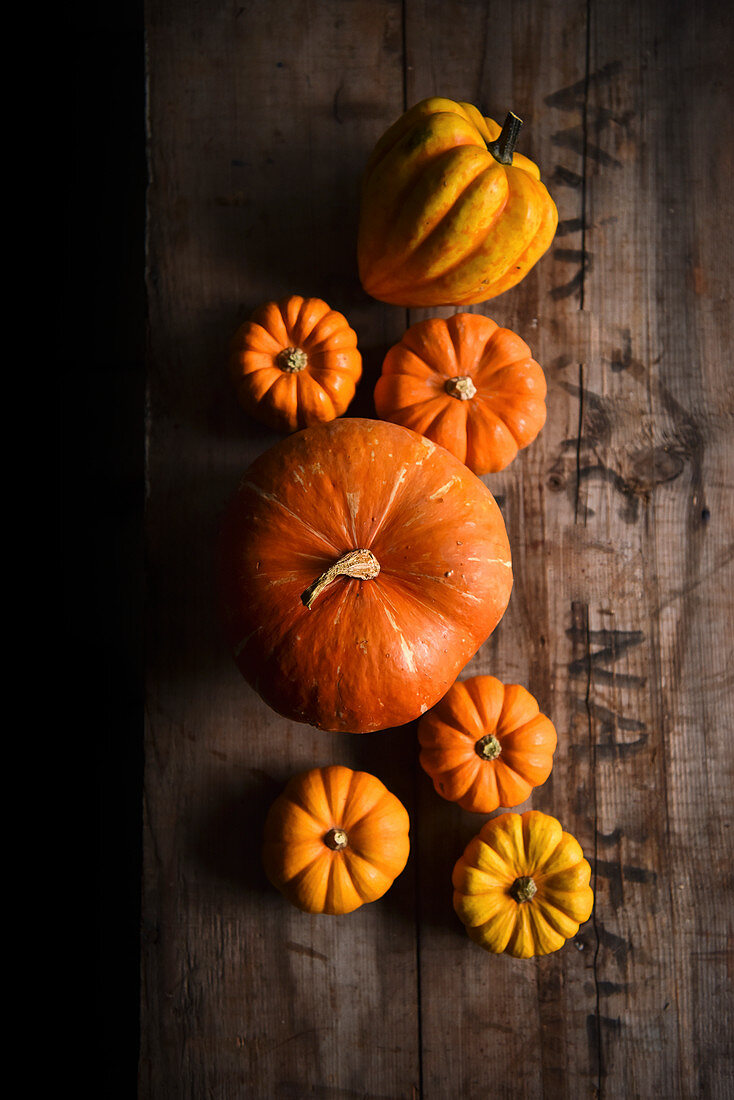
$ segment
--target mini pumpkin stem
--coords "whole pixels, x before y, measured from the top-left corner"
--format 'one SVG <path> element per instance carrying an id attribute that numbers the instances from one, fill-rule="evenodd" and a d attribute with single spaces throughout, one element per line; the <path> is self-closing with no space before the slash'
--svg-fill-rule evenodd
<path id="1" fill-rule="evenodd" d="M 370 550 L 364 549 L 358 549 L 344 554 L 305 590 L 301 597 L 303 604 L 310 610 L 312 604 L 321 591 L 340 575 L 360 580 L 373 579 L 380 573 L 380 566 L 377 560 Z"/>
<path id="2" fill-rule="evenodd" d="M 498 758 L 502 750 L 500 742 L 494 734 L 489 734 L 479 739 L 475 744 L 475 751 L 482 759 L 490 761 Z"/>
<path id="3" fill-rule="evenodd" d="M 510 888 L 510 893 L 518 904 L 530 900 L 537 893 L 537 887 L 531 876 L 521 876 L 516 879 Z"/>
<path id="4" fill-rule="evenodd" d="M 281 370 L 287 373 L 296 373 L 301 371 L 307 366 L 308 358 L 306 352 L 299 348 L 293 347 L 287 347 L 280 351 L 276 358 L 276 361 Z"/>
<path id="5" fill-rule="evenodd" d="M 458 376 L 447 379 L 444 388 L 447 393 L 459 400 L 466 401 L 474 397 L 476 393 L 476 387 L 472 379 L 467 376 Z"/>
<path id="6" fill-rule="evenodd" d="M 335 851 L 343 850 L 348 844 L 348 837 L 346 832 L 337 828 L 333 828 L 325 835 L 324 840 L 325 844 L 331 849 Z"/>
<path id="7" fill-rule="evenodd" d="M 520 129 L 523 124 L 522 120 L 512 112 L 508 112 L 499 137 L 488 145 L 488 149 L 499 163 L 511 166 L 515 146 L 517 141 Z"/>

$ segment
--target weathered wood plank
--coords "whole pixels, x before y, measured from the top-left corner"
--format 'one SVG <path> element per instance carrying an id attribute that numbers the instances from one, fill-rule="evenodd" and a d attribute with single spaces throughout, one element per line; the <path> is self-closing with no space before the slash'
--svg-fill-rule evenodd
<path id="1" fill-rule="evenodd" d="M 425 1097 L 441 1095 L 523 1097 L 587 1094 L 595 1067 L 589 1053 L 586 1019 L 595 1014 L 595 992 L 591 974 L 594 953 L 567 946 L 560 955 L 536 963 L 488 956 L 467 940 L 451 909 L 450 876 L 453 864 L 485 818 L 440 805 L 430 785 L 425 783 L 419 823 L 420 834 L 429 829 L 440 845 L 441 865 L 434 861 L 434 844 L 421 845 L 421 914 L 436 924 L 421 930 L 422 990 L 441 984 L 447 1003 L 461 1005 L 461 1012 L 447 1016 L 441 1004 L 427 996 L 423 1008 Z M 549 420 L 539 439 L 504 472 L 484 479 L 501 502 L 513 550 L 515 586 L 508 612 L 491 640 L 466 669 L 466 674 L 488 673 L 528 686 L 559 728 L 559 743 L 554 774 L 528 804 L 554 814 L 588 848 L 585 812 L 569 797 L 567 713 L 563 660 L 568 602 L 563 593 L 567 573 L 578 566 L 579 555 L 564 557 L 562 530 L 573 524 L 573 510 L 558 523 L 547 502 L 546 471 L 550 447 L 578 434 L 578 402 L 555 385 L 554 368 L 579 335 L 576 266 L 549 254 L 515 290 L 474 309 L 519 332 L 549 373 Z M 586 66 L 585 4 L 492 5 L 464 4 L 457 10 L 423 2 L 412 6 L 406 30 L 413 67 L 409 101 L 437 92 L 476 102 L 486 113 L 501 120 L 510 108 L 525 120 L 519 148 L 538 163 L 558 205 L 562 226 L 581 217 L 579 188 L 562 188 L 553 182 L 554 166 L 563 160 L 551 139 L 560 122 L 547 97 L 578 81 Z M 567 285 L 567 291 L 553 299 L 552 290 Z"/>
<path id="2" fill-rule="evenodd" d="M 141 1094 L 152 1097 L 301 1097 L 306 1082 L 313 1095 L 409 1096 L 419 1074 L 418 1032 L 413 1011 L 417 978 L 411 870 L 385 899 L 346 919 L 310 918 L 290 908 L 266 883 L 260 864 L 261 829 L 268 805 L 291 774 L 316 764 L 344 763 L 377 773 L 407 804 L 412 800 L 413 739 L 405 732 L 371 738 L 369 752 L 358 741 L 285 722 L 258 700 L 240 677 L 218 633 L 212 578 L 213 546 L 218 513 L 250 460 L 277 439 L 241 414 L 226 375 L 226 344 L 236 325 L 261 301 L 295 292 L 321 296 L 347 314 L 369 349 L 399 338 L 403 323 L 364 296 L 356 278 L 355 247 L 359 173 L 375 128 L 380 131 L 402 108 L 401 11 L 396 3 L 310 4 L 152 4 L 148 8 L 151 173 L 148 276 L 151 328 L 148 536 L 150 609 L 146 791 L 145 938 Z"/>
<path id="3" fill-rule="evenodd" d="M 528 152 L 538 161 L 559 205 L 560 225 L 553 252 L 516 290 L 477 309 L 524 335 L 549 373 L 549 420 L 539 440 L 504 475 L 485 479 L 502 500 L 515 559 L 515 588 L 508 615 L 466 673 L 489 672 L 528 685 L 559 726 L 555 773 L 531 803 L 555 815 L 578 836 L 594 865 L 597 902 L 593 919 L 564 951 L 535 965 L 486 958 L 455 941 L 447 882 L 453 860 L 479 825 L 472 816 L 437 806 L 429 784 L 419 805 L 422 991 L 441 985 L 444 1002 L 463 1006 L 453 1017 L 426 995 L 423 1006 L 425 1096 L 440 1096 L 450 1086 L 465 1096 L 496 1095 L 724 1095 L 732 1070 L 723 1059 L 730 1016 L 705 1009 L 698 988 L 695 939 L 704 924 L 715 945 L 703 982 L 714 1003 L 725 1004 L 726 926 L 707 920 L 704 882 L 713 873 L 719 880 L 730 819 L 723 788 L 728 782 L 726 739 L 709 728 L 704 744 L 716 762 L 717 790 L 708 763 L 688 779 L 671 713 L 682 711 L 683 741 L 703 744 L 706 711 L 727 720 L 731 707 L 731 647 L 720 613 L 731 609 L 730 580 L 718 571 L 732 559 L 726 521 L 712 531 L 701 462 L 706 453 L 722 518 L 731 513 L 723 431 L 731 421 L 731 402 L 718 366 L 724 359 L 721 324 L 731 295 L 731 265 L 702 291 L 703 271 L 690 257 L 713 248 L 718 220 L 695 208 L 683 234 L 667 230 L 683 196 L 696 193 L 695 164 L 687 154 L 696 133 L 715 143 L 712 119 L 722 119 L 724 27 L 689 13 L 681 23 L 646 8 L 632 31 L 629 10 L 585 5 L 491 6 L 465 4 L 448 10 L 424 2 L 408 7 L 409 102 L 439 92 L 476 101 L 497 117 L 510 107 L 529 119 Z M 701 76 L 681 130 L 671 92 L 678 72 L 705 72 L 709 64 L 717 76 L 710 117 L 706 115 L 706 82 Z M 707 646 L 692 641 L 711 605 L 697 603 L 680 625 L 678 604 L 689 590 L 701 601 L 710 587 L 721 605 Z M 693 867 L 690 836 L 704 821 L 714 849 Z M 713 1053 L 704 1070 L 696 1054 L 701 1042 Z M 467 74 L 482 73 L 478 85 L 467 87 Z M 724 149 L 733 148 L 728 121 Z M 703 534 L 711 557 L 704 567 Z M 483 1016 L 481 1034 L 467 1041 Z"/>
<path id="4" fill-rule="evenodd" d="M 147 754 L 142 1096 L 425 1097 L 728 1096 L 732 1088 L 730 979 L 732 644 L 732 405 L 730 392 L 732 257 L 720 245 L 732 237 L 730 17 L 721 6 L 564 3 L 396 2 L 203 4 L 150 0 L 148 11 L 151 171 L 148 280 L 151 326 L 148 523 L 150 628 Z M 549 959 L 526 962 L 491 957 L 469 942 L 451 910 L 452 865 L 483 820 L 440 801 L 418 767 L 414 727 L 364 738 L 337 737 L 279 719 L 240 680 L 218 634 L 211 577 L 215 518 L 247 463 L 276 439 L 237 410 L 224 369 L 228 335 L 258 302 L 290 292 L 317 293 L 345 312 L 357 330 L 368 369 L 352 411 L 372 415 L 371 391 L 385 348 L 428 311 L 404 312 L 368 300 L 357 283 L 354 249 L 359 172 L 375 140 L 408 104 L 433 93 L 471 100 L 498 118 L 511 106 L 526 119 L 520 149 L 538 162 L 560 209 L 559 232 L 551 252 L 516 289 L 478 309 L 526 338 L 549 377 L 549 419 L 540 437 L 504 474 L 485 479 L 503 504 L 517 577 L 508 614 L 465 673 L 487 672 L 527 685 L 559 728 L 559 746 L 551 779 L 530 800 L 576 834 L 594 865 L 595 913 L 574 942 Z M 333 761 L 375 772 L 412 813 L 413 854 L 407 871 L 383 900 L 343 920 L 310 918 L 289 909 L 264 880 L 258 853 L 264 813 L 288 774 Z"/>

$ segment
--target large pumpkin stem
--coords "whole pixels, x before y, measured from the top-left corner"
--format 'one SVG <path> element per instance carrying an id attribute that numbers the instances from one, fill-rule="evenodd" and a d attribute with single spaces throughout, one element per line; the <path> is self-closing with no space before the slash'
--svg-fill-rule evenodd
<path id="1" fill-rule="evenodd" d="M 531 876 L 521 876 L 514 881 L 510 889 L 510 893 L 516 902 L 520 903 L 531 900 L 537 891 L 537 887 Z"/>
<path id="2" fill-rule="evenodd" d="M 316 598 L 323 589 L 340 575 L 362 580 L 375 578 L 380 573 L 380 566 L 377 560 L 370 550 L 364 549 L 358 549 L 344 554 L 305 590 L 301 597 L 303 604 L 309 609 Z"/>
<path id="3" fill-rule="evenodd" d="M 488 149 L 499 163 L 511 166 L 514 150 L 523 121 L 512 112 L 508 112 L 499 137 L 488 145 Z"/>

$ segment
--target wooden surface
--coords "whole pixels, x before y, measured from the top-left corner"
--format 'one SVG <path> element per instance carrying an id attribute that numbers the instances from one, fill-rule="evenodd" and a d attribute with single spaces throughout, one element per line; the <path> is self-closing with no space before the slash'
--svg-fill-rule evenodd
<path id="1" fill-rule="evenodd" d="M 150 318 L 148 458 L 148 685 L 146 750 L 141 1097 L 444 1100 L 496 1097 L 732 1097 L 732 1053 L 732 741 L 734 737 L 732 558 L 732 22 L 724 4 L 525 0 L 521 3 L 423 0 L 149 1 L 147 12 L 150 164 L 147 276 Z M 525 119 L 519 150 L 536 160 L 559 207 L 560 225 L 552 250 L 517 288 L 476 309 L 519 332 L 547 371 L 549 416 L 540 438 L 502 474 L 485 478 L 502 507 L 514 555 L 515 587 L 506 617 L 466 670 L 526 684 L 558 727 L 559 745 L 551 778 L 531 799 L 578 837 L 593 866 L 594 916 L 558 954 L 530 962 L 490 956 L 469 942 L 452 911 L 450 877 L 454 862 L 483 820 L 440 800 L 418 766 L 415 726 L 363 737 L 325 733 L 278 718 L 246 686 L 224 646 L 216 619 L 211 566 L 217 517 L 249 461 L 277 439 L 239 411 L 224 367 L 230 334 L 258 303 L 293 292 L 326 297 L 356 328 L 367 369 L 351 411 L 374 416 L 371 394 L 386 348 L 429 311 L 406 311 L 370 300 L 357 283 L 355 245 L 359 174 L 375 141 L 407 106 L 432 93 L 468 100 L 499 120 L 510 107 Z M 345 918 L 309 917 L 289 907 L 264 879 L 259 853 L 265 811 L 292 772 L 329 762 L 370 770 L 401 798 L 411 814 L 412 853 L 406 871 L 383 899 Z"/>

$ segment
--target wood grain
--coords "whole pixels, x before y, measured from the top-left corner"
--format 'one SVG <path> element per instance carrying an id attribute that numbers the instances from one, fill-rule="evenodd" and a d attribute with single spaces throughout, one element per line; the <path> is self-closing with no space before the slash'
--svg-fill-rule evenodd
<path id="1" fill-rule="evenodd" d="M 732 220 L 731 19 L 723 5 L 599 4 L 582 0 L 439 4 L 433 0 L 223 4 L 148 0 L 150 174 L 147 273 L 150 319 L 148 458 L 148 666 L 141 1097 L 293 1098 L 602 1097 L 729 1097 L 733 1092 L 731 808 L 733 701 L 731 300 Z M 560 209 L 559 231 L 551 251 L 516 289 L 476 309 L 520 333 L 547 371 L 549 418 L 538 440 L 504 472 L 484 479 L 502 504 L 513 551 L 516 584 L 505 620 L 466 670 L 527 685 L 560 732 L 554 772 L 531 801 L 577 835 L 594 868 L 595 911 L 574 941 L 552 957 L 528 962 L 487 955 L 466 938 L 451 908 L 450 875 L 454 862 L 483 820 L 440 800 L 418 766 L 414 726 L 360 738 L 325 733 L 278 718 L 242 682 L 220 637 L 212 588 L 212 550 L 218 514 L 248 463 L 277 438 L 239 413 L 225 373 L 227 339 L 256 304 L 292 292 L 323 295 L 357 330 L 366 367 L 353 412 L 372 416 L 371 392 L 386 348 L 429 311 L 405 311 L 368 300 L 357 280 L 354 250 L 360 170 L 376 139 L 406 106 L 430 93 L 471 100 L 495 118 L 512 108 L 525 119 L 519 149 L 537 161 Z M 387 897 L 344 919 L 312 918 L 290 909 L 265 881 L 258 854 L 266 808 L 293 772 L 331 762 L 371 771 L 402 799 L 412 818 L 412 857 Z"/>

